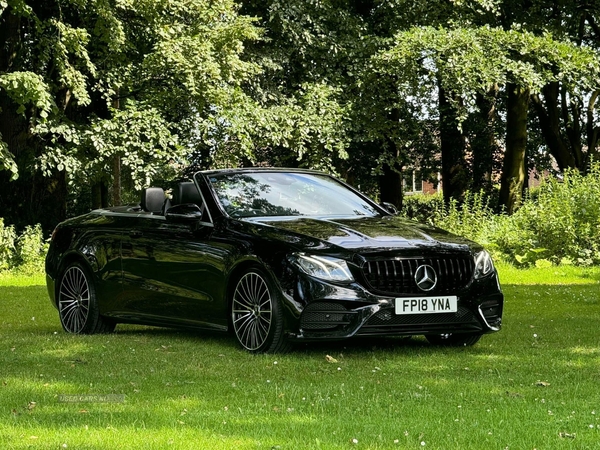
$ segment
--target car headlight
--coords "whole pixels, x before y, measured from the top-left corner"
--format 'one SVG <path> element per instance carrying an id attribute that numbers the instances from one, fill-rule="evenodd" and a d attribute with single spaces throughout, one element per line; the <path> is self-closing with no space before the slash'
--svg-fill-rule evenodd
<path id="1" fill-rule="evenodd" d="M 479 279 L 484 277 L 490 274 L 494 269 L 493 261 L 490 255 L 486 250 L 481 250 L 475 257 L 475 265 L 474 278 Z"/>
<path id="2" fill-rule="evenodd" d="M 354 279 L 345 261 L 341 259 L 331 257 L 302 254 L 296 254 L 296 263 L 305 273 L 313 277 L 329 281 L 353 281 Z"/>

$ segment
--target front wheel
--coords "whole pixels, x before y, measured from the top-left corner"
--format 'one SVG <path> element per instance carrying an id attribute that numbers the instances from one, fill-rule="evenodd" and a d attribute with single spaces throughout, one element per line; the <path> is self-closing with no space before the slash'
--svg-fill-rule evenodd
<path id="1" fill-rule="evenodd" d="M 425 335 L 426 339 L 432 344 L 435 345 L 455 347 L 472 346 L 478 342 L 481 338 L 481 334 L 444 334 L 440 335 Z"/>
<path id="2" fill-rule="evenodd" d="M 267 353 L 284 352 L 289 349 L 289 344 L 284 336 L 283 327 L 283 316 L 280 303 L 276 290 L 270 286 L 268 275 L 258 268 L 253 268 L 240 277 L 233 292 L 230 311 L 233 330 L 240 345 L 247 350 L 253 353 Z"/>
<path id="3" fill-rule="evenodd" d="M 86 268 L 78 263 L 73 263 L 67 267 L 62 276 L 59 284 L 58 299 L 58 307 L 60 320 L 64 330 L 70 333 L 79 334 L 88 334 L 112 332 L 116 324 L 100 316 L 95 290 L 91 276 Z"/>

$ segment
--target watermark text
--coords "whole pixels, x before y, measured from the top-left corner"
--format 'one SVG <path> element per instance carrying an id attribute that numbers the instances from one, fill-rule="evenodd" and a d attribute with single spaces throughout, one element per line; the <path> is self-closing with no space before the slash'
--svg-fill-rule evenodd
<path id="1" fill-rule="evenodd" d="M 125 394 L 59 394 L 58 397 L 58 401 L 64 403 L 120 403 L 124 402 L 125 398 Z"/>

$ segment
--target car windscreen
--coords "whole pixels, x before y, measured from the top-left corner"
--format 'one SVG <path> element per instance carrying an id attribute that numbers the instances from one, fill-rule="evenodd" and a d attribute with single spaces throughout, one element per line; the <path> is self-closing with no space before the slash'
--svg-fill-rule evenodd
<path id="1" fill-rule="evenodd" d="M 326 175 L 303 173 L 261 172 L 234 173 L 212 174 L 208 178 L 224 210 L 232 217 L 283 216 L 376 216 L 380 214 L 374 206 L 336 180 Z"/>

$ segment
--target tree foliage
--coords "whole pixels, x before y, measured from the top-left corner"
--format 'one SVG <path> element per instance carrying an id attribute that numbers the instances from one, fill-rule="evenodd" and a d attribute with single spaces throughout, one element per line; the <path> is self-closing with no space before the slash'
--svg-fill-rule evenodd
<path id="1" fill-rule="evenodd" d="M 65 201 L 68 180 L 74 190 L 83 183 L 107 186 L 114 177 L 112 168 L 117 158 L 137 189 L 171 163 L 185 160 L 190 137 L 209 128 L 223 110 L 237 109 L 251 100 L 241 92 L 241 84 L 260 70 L 257 64 L 242 59 L 245 42 L 260 38 L 260 31 L 253 23 L 253 19 L 238 14 L 236 4 L 229 0 L 160 1 L 150 0 L 91 1 L 83 0 L 11 0 L 2 3 L 0 26 L 3 43 L 0 50 L 0 151 L 0 166 L 10 170 L 13 179 L 21 174 L 23 180 L 8 185 L 12 190 L 30 192 L 35 200 L 29 204 L 7 205 L 8 214 L 27 223 L 37 206 L 52 197 L 58 202 Z M 38 171 L 47 177 L 44 182 Z"/>
<path id="2" fill-rule="evenodd" d="M 119 201 L 121 188 L 132 192 L 190 162 L 196 168 L 265 164 L 321 168 L 339 174 L 381 198 L 401 206 L 403 173 L 437 181 L 441 171 L 446 202 L 462 198 L 465 190 L 490 185 L 500 177 L 502 184 L 501 202 L 511 211 L 518 204 L 528 171 L 533 165 L 546 168 L 551 154 L 560 171 L 573 166 L 584 171 L 598 154 L 599 122 L 598 118 L 600 26 L 600 5 L 595 1 L 558 2 L 546 0 L 434 0 L 265 0 L 0 0 L 0 184 L 8 195 L 0 198 L 0 205 L 10 222 L 35 223 L 41 214 L 48 229 L 65 216 L 67 193 L 91 191 L 95 206 Z"/>
<path id="3" fill-rule="evenodd" d="M 597 50 L 566 38 L 565 34 L 539 29 L 526 21 L 535 16 L 539 21 L 545 11 L 540 1 L 536 6 L 540 9 L 527 9 L 519 25 L 512 24 L 508 27 L 490 27 L 485 16 L 490 14 L 500 19 L 510 16 L 513 6 L 508 2 L 474 2 L 485 9 L 481 14 L 458 16 L 449 27 L 440 26 L 436 27 L 419 26 L 397 32 L 389 49 L 381 51 L 373 57 L 375 70 L 383 76 L 395 80 L 399 91 L 425 107 L 437 91 L 440 100 L 437 110 L 427 109 L 439 118 L 442 156 L 442 170 L 445 198 L 458 197 L 469 187 L 469 183 L 460 180 L 469 176 L 463 158 L 468 158 L 467 141 L 480 145 L 482 139 L 467 139 L 462 126 L 480 109 L 482 118 L 486 116 L 484 98 L 490 106 L 495 105 L 498 91 L 504 92 L 506 108 L 506 127 L 503 139 L 506 147 L 502 177 L 501 203 L 510 213 L 518 203 L 526 179 L 527 115 L 530 95 L 535 100 L 544 137 L 560 168 L 573 167 L 583 168 L 588 159 L 582 157 L 581 144 L 577 149 L 579 158 L 569 158 L 568 150 L 558 147 L 553 139 L 559 134 L 557 112 L 553 110 L 554 128 L 548 123 L 550 119 L 539 97 L 541 93 L 547 94 L 552 86 L 561 86 L 563 98 L 563 116 L 569 118 L 567 103 L 573 99 L 581 99 L 598 88 L 599 64 Z M 457 148 L 462 150 L 448 158 L 449 167 L 445 167 L 444 155 L 451 150 L 455 153 Z M 488 128 L 500 116 L 487 114 Z M 444 150 L 444 140 L 451 134 L 457 135 L 449 141 L 448 149 Z M 593 154 L 596 144 L 588 139 L 590 146 L 587 153 Z M 488 152 L 494 152 L 493 142 L 488 139 L 489 147 Z M 479 155 L 482 149 L 470 148 L 474 155 Z M 589 121 L 593 121 L 593 111 L 590 111 Z M 459 9 L 467 3 L 458 2 Z M 457 127 L 463 137 L 456 133 Z"/>

